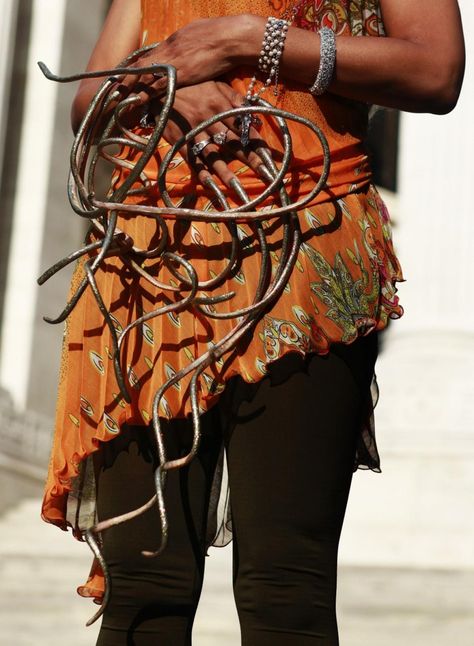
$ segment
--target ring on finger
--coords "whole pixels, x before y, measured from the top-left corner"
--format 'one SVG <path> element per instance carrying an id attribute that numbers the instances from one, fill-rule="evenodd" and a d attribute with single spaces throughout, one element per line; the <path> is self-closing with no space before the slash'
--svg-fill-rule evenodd
<path id="1" fill-rule="evenodd" d="M 222 145 L 226 143 L 229 130 L 230 129 L 226 129 L 217 133 L 215 133 L 212 137 L 213 142 L 218 145 Z"/>
<path id="2" fill-rule="evenodd" d="M 204 140 L 200 141 L 193 145 L 191 149 L 193 154 L 197 157 L 209 144 L 213 143 L 213 138 L 209 138 Z"/>

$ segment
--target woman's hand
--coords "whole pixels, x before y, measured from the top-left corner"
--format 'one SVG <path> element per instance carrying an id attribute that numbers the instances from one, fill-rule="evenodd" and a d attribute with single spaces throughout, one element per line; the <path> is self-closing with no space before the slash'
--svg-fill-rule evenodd
<path id="1" fill-rule="evenodd" d="M 265 27 L 265 18 L 247 14 L 197 20 L 181 28 L 135 61 L 133 67 L 144 67 L 153 64 L 169 64 L 176 68 L 179 87 L 196 84 L 217 78 L 239 65 L 248 64 L 256 66 Z M 103 29 L 87 67 L 87 71 L 112 68 L 139 46 L 140 36 L 140 0 L 114 0 Z M 166 79 L 158 79 L 151 74 L 125 76 L 122 81 L 125 90 L 139 94 L 144 102 L 154 93 L 162 94 L 167 84 Z M 72 126 L 76 132 L 88 106 L 103 79 L 88 79 L 81 82 L 72 109 Z"/>
<path id="2" fill-rule="evenodd" d="M 241 63 L 257 62 L 264 30 L 265 20 L 256 16 L 243 14 L 239 15 L 196 20 L 181 28 L 151 50 L 145 53 L 134 63 L 133 67 L 143 67 L 155 64 L 165 64 L 174 66 L 177 71 L 177 79 L 178 87 L 194 85 L 220 77 Z M 131 89 L 137 85 L 145 84 L 148 88 L 161 92 L 166 86 L 166 79 L 158 79 L 150 74 L 140 76 L 127 76 L 122 83 Z M 256 22 L 261 23 L 261 31 L 253 41 L 244 35 L 254 31 Z"/>
<path id="3" fill-rule="evenodd" d="M 240 131 L 235 122 L 235 117 L 217 122 L 199 134 L 191 144 L 180 151 L 194 169 L 203 185 L 208 183 L 211 173 L 215 175 L 228 187 L 235 188 L 236 177 L 228 165 L 229 160 L 238 159 L 251 168 L 259 175 L 263 176 L 261 169 L 263 162 L 261 158 L 255 151 L 265 143 L 259 139 L 257 131 L 252 127 L 250 131 L 251 139 L 249 145 L 243 149 L 240 139 Z M 174 105 L 163 137 L 172 145 L 189 131 L 214 115 L 240 106 L 245 98 L 234 91 L 231 86 L 223 82 L 209 81 L 200 84 L 182 88 L 177 90 Z M 191 150 L 195 144 L 201 152 Z M 217 144 L 215 139 L 223 141 Z M 150 105 L 153 110 L 154 101 Z"/>

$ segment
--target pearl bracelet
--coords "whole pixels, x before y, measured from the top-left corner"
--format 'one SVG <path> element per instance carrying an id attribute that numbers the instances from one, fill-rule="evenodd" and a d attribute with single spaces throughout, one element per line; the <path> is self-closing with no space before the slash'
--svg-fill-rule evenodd
<path id="1" fill-rule="evenodd" d="M 269 17 L 266 25 L 262 47 L 258 64 L 259 70 L 264 73 L 269 72 L 269 76 L 267 80 L 268 86 L 274 76 L 276 85 L 278 81 L 278 71 L 281 57 L 285 42 L 289 24 L 286 20 Z"/>
<path id="2" fill-rule="evenodd" d="M 286 20 L 269 17 L 266 24 L 262 46 L 258 63 L 258 70 L 264 73 L 268 73 L 268 77 L 259 92 L 254 94 L 253 90 L 257 81 L 256 74 L 252 77 L 247 91 L 246 98 L 249 101 L 255 100 L 274 80 L 276 86 L 278 82 L 278 74 L 280 61 L 285 42 L 289 24 Z"/>
<path id="3" fill-rule="evenodd" d="M 269 75 L 258 92 L 253 92 L 257 81 L 257 75 L 253 76 L 248 87 L 245 100 L 244 105 L 250 105 L 256 102 L 262 93 L 274 82 L 275 86 L 274 93 L 276 97 L 278 93 L 277 87 L 280 61 L 283 51 L 289 24 L 290 23 L 286 20 L 270 16 L 267 21 L 258 64 L 258 70 L 263 73 Z M 250 114 L 246 114 L 240 119 L 241 127 L 241 140 L 244 147 L 248 144 L 249 138 L 249 130 L 252 122 L 252 118 Z"/>
<path id="4" fill-rule="evenodd" d="M 336 61 L 336 39 L 334 31 L 328 27 L 324 27 L 319 31 L 320 39 L 320 64 L 316 78 L 309 90 L 312 95 L 319 96 L 325 93 L 328 89 L 332 80 Z"/>

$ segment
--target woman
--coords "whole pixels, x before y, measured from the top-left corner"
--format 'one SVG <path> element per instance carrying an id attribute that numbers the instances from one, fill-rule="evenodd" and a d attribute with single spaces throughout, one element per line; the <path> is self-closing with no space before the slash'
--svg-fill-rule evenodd
<path id="1" fill-rule="evenodd" d="M 251 80 L 259 63 L 268 14 L 289 20 L 288 30 L 277 34 L 284 46 L 278 76 L 272 74 L 261 97 L 322 127 L 330 148 L 331 170 L 325 187 L 298 215 L 301 238 L 298 257 L 284 289 L 229 355 L 213 362 L 203 374 L 198 393 L 203 433 L 197 456 L 189 465 L 169 472 L 165 493 L 169 522 L 168 546 L 155 560 L 140 552 L 156 547 L 162 526 L 155 506 L 128 523 L 113 527 L 103 533 L 103 551 L 112 576 L 112 595 L 104 616 L 98 644 L 189 644 L 203 576 L 206 547 L 219 539 L 215 496 L 219 489 L 221 445 L 226 444 L 234 543 L 234 588 L 244 645 L 338 645 L 335 609 L 337 548 L 354 467 L 380 469 L 371 421 L 372 403 L 370 391 L 377 351 L 377 332 L 402 314 L 394 284 L 403 277 L 392 247 L 388 215 L 371 182 L 371 173 L 364 147 L 368 104 L 444 114 L 455 107 L 462 80 L 465 50 L 456 0 L 385 0 L 282 2 L 278 0 L 204 1 L 114 0 L 88 69 L 112 68 L 139 46 L 159 42 L 133 65 L 168 64 L 177 68 L 178 91 L 163 140 L 147 167 L 141 192 L 126 201 L 143 207 L 161 202 L 155 182 L 165 152 L 184 133 L 213 115 L 241 105 L 261 89 L 265 74 Z M 44 518 L 80 535 L 96 512 L 100 521 L 141 506 L 153 493 L 157 451 L 149 426 L 154 392 L 167 380 L 227 335 L 232 323 L 195 304 L 177 315 L 154 318 L 133 332 L 124 351 L 132 402 L 121 400 L 111 365 L 111 338 L 90 292 L 85 293 L 74 311 L 67 332 L 57 417 L 57 431 L 43 509 Z M 212 209 L 209 178 L 217 177 L 231 207 L 257 195 L 269 172 L 262 140 L 277 160 L 283 147 L 271 116 L 250 122 L 249 143 L 245 142 L 245 120 L 223 119 L 196 136 L 193 146 L 182 149 L 166 178 L 175 202 L 191 196 L 199 210 Z M 96 274 L 97 284 L 119 330 L 167 300 L 116 258 L 110 257 Z M 232 251 L 225 226 L 194 222 L 170 226 L 169 247 L 192 263 L 202 282 L 221 274 Z M 258 226 L 241 222 L 238 229 L 243 251 L 219 286 L 218 294 L 234 294 L 213 309 L 225 312 L 249 306 L 259 285 Z M 166 447 L 171 460 L 187 454 L 192 441 L 191 404 L 188 378 L 171 386 L 160 401 Z M 289 122 L 295 157 L 285 188 L 294 201 L 308 194 L 322 172 L 323 156 L 317 141 L 299 123 Z M 132 91 L 148 102 L 147 112 L 129 115 L 133 133 L 146 138 L 150 118 L 159 113 L 167 79 L 148 74 L 122 78 L 123 92 Z M 143 250 L 156 245 L 157 225 L 150 218 L 121 215 L 120 226 Z M 71 112 L 76 131 L 100 82 L 82 80 Z M 264 225 L 274 269 L 283 255 L 282 232 L 276 220 Z M 137 157 L 131 146 L 120 152 L 111 188 L 120 187 Z M 175 271 L 148 260 L 143 266 L 165 283 L 181 290 Z M 102 574 L 96 564 L 81 594 L 102 598 Z M 336 34 L 337 60 L 333 71 L 321 41 L 328 36 L 323 27 Z M 321 87 L 321 69 L 330 70 L 329 87 Z"/>

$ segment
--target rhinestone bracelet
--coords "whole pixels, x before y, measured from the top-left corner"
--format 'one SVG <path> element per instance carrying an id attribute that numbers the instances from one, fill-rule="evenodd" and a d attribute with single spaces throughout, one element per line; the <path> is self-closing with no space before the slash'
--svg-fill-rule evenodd
<path id="1" fill-rule="evenodd" d="M 320 63 L 317 75 L 315 80 L 309 91 L 315 96 L 319 96 L 325 93 L 328 89 L 332 80 L 333 76 L 336 59 L 336 39 L 334 31 L 328 27 L 324 27 L 319 31 L 320 39 Z"/>
<path id="2" fill-rule="evenodd" d="M 289 21 L 270 16 L 267 21 L 258 64 L 258 70 L 264 74 L 268 74 L 267 78 L 258 92 L 253 92 L 257 81 L 257 76 L 255 73 L 250 82 L 247 91 L 244 105 L 250 105 L 255 102 L 266 89 L 274 82 L 275 86 L 274 93 L 276 97 L 279 93 L 277 88 L 280 62 L 283 51 L 289 25 Z M 241 126 L 241 141 L 243 146 L 247 146 L 249 139 L 249 132 L 252 122 L 252 118 L 250 114 L 242 115 L 240 122 Z"/>

